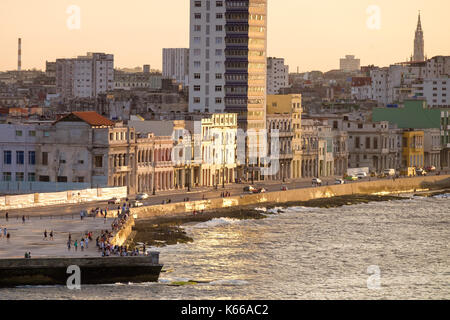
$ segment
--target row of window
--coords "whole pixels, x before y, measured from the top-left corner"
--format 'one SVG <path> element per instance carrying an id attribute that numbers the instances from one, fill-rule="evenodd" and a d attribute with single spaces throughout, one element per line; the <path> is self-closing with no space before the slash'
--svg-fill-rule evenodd
<path id="1" fill-rule="evenodd" d="M 25 152 L 23 151 L 16 151 L 15 163 L 18 165 L 24 165 L 25 163 Z M 11 165 L 12 163 L 12 155 L 13 155 L 12 151 L 4 151 L 3 157 L 3 161 L 4 165 Z M 31 165 L 35 165 L 36 163 L 36 158 L 35 151 L 29 151 L 28 154 L 28 164 Z"/>
<path id="2" fill-rule="evenodd" d="M 2 181 L 6 182 L 10 182 L 13 181 L 13 180 L 12 176 L 14 175 L 10 172 L 3 172 L 2 177 Z M 25 180 L 25 174 L 22 172 L 16 172 L 15 175 L 15 179 L 14 181 L 19 182 L 24 182 Z M 31 182 L 35 182 L 36 180 L 36 174 L 34 173 L 28 173 L 26 181 Z M 42 182 L 50 182 L 50 177 L 48 176 L 39 176 L 39 181 Z M 57 182 L 68 182 L 68 180 L 67 176 L 58 176 L 57 178 Z M 84 183 L 86 178 L 82 177 L 76 177 L 73 182 Z"/>
<path id="3" fill-rule="evenodd" d="M 28 131 L 28 136 L 33 137 L 37 136 L 36 135 L 36 131 L 32 130 Z M 15 133 L 16 136 L 23 136 L 23 131 L 21 130 L 16 130 Z"/>

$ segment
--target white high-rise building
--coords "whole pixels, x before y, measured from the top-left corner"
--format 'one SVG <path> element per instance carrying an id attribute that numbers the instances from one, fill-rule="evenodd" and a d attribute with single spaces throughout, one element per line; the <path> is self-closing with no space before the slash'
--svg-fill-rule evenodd
<path id="1" fill-rule="evenodd" d="M 285 60 L 283 58 L 279 58 L 269 57 L 267 60 L 267 94 L 272 95 L 280 93 L 280 89 L 289 87 L 289 66 L 284 64 Z"/>
<path id="2" fill-rule="evenodd" d="M 421 83 L 415 84 L 413 86 L 415 90 L 415 97 L 423 97 L 427 102 L 428 106 L 433 107 L 446 108 L 450 107 L 450 78 L 449 77 L 445 78 L 438 78 L 424 79 Z"/>
<path id="3" fill-rule="evenodd" d="M 163 48 L 163 68 L 162 73 L 164 78 L 168 78 L 175 79 L 179 83 L 183 84 L 183 86 L 187 86 L 189 77 L 189 48 Z"/>
<path id="4" fill-rule="evenodd" d="M 71 59 L 57 59 L 56 64 L 56 84 L 57 92 L 64 98 L 90 98 L 97 97 L 97 95 L 114 89 L 114 57 L 112 54 L 96 53 L 89 53 L 85 56 L 81 56 Z"/>

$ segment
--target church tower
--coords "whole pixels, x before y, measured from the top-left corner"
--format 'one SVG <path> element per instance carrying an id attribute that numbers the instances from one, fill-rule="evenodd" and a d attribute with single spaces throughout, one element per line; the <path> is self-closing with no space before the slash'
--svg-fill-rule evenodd
<path id="1" fill-rule="evenodd" d="M 414 50 L 413 61 L 425 61 L 424 46 L 424 39 L 422 27 L 421 22 L 420 11 L 419 14 L 417 28 L 415 33 L 414 46 Z"/>

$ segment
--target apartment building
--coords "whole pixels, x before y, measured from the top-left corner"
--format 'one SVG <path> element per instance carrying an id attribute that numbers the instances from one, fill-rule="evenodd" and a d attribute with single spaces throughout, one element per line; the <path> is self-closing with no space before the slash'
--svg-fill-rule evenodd
<path id="1" fill-rule="evenodd" d="M 280 94 L 280 89 L 289 87 L 289 66 L 284 64 L 285 60 L 283 58 L 267 57 L 267 95 L 273 95 Z"/>
<path id="2" fill-rule="evenodd" d="M 163 48 L 162 55 L 163 55 L 162 60 L 163 61 L 162 76 L 165 78 L 173 79 L 184 86 L 187 86 L 189 83 L 189 48 Z"/>

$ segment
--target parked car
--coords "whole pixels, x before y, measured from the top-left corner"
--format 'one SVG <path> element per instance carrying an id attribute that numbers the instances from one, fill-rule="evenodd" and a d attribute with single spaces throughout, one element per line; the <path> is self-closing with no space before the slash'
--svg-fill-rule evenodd
<path id="1" fill-rule="evenodd" d="M 149 195 L 145 193 L 141 193 L 140 195 L 139 193 L 136 197 L 136 200 L 145 200 L 149 198 Z"/>
<path id="2" fill-rule="evenodd" d="M 356 176 L 358 179 L 362 179 L 367 177 L 367 174 L 364 172 L 358 172 L 356 175 Z"/>
<path id="3" fill-rule="evenodd" d="M 312 184 L 315 185 L 319 185 L 319 187 L 322 183 L 322 180 L 318 178 L 313 178 L 312 180 Z"/>
<path id="4" fill-rule="evenodd" d="M 416 169 L 416 174 L 420 176 L 426 176 L 427 174 L 427 173 L 424 169 L 420 168 L 418 169 Z"/>
<path id="5" fill-rule="evenodd" d="M 137 200 L 133 200 L 135 201 L 131 201 L 131 203 L 130 203 L 132 208 L 138 207 L 142 207 L 144 204 L 141 202 Z"/>
<path id="6" fill-rule="evenodd" d="M 253 193 L 266 193 L 266 189 L 264 188 L 258 188 L 254 190 L 253 189 Z"/>
<path id="7" fill-rule="evenodd" d="M 335 184 L 338 185 L 345 184 L 345 181 L 342 179 L 335 179 Z"/>
<path id="8" fill-rule="evenodd" d="M 246 193 L 255 193 L 253 192 L 257 189 L 252 186 L 247 186 L 243 188 L 243 191 Z"/>
<path id="9" fill-rule="evenodd" d="M 115 197 L 111 198 L 109 201 L 108 199 L 108 204 L 120 204 L 121 202 L 121 200 L 119 198 Z"/>
<path id="10" fill-rule="evenodd" d="M 394 169 L 384 169 L 383 172 L 384 175 L 387 176 L 395 176 L 396 172 L 396 170 Z"/>
<path id="11" fill-rule="evenodd" d="M 283 191 L 288 191 L 288 187 L 286 185 L 282 185 L 284 186 L 281 186 L 280 190 Z"/>
<path id="12" fill-rule="evenodd" d="M 436 167 L 434 166 L 428 166 L 424 169 L 428 172 L 431 172 L 436 171 Z"/>
<path id="13" fill-rule="evenodd" d="M 359 179 L 355 176 L 347 176 L 346 175 L 345 180 L 354 181 L 358 180 Z"/>

